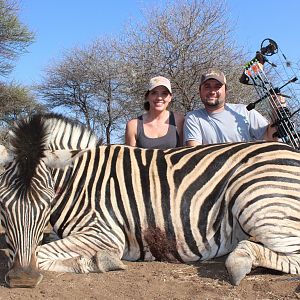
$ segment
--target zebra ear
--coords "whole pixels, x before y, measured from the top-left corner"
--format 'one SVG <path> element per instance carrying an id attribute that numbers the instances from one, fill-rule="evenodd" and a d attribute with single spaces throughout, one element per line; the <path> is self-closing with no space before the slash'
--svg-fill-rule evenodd
<path id="1" fill-rule="evenodd" d="M 63 169 L 67 166 L 72 166 L 74 162 L 78 157 L 82 155 L 84 151 L 80 150 L 58 150 L 50 151 L 52 150 L 47 150 L 44 152 L 45 156 L 43 160 L 48 167 L 53 168 Z"/>
<path id="2" fill-rule="evenodd" d="M 9 163 L 13 161 L 14 157 L 14 156 L 11 151 L 7 150 L 5 146 L 1 145 L 0 146 L 0 166 L 3 167 Z"/>

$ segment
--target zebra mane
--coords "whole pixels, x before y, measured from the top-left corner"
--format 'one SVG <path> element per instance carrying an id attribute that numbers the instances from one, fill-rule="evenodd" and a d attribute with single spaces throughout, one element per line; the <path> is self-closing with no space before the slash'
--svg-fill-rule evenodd
<path id="1" fill-rule="evenodd" d="M 79 149 L 83 149 L 97 145 L 101 144 L 101 141 L 98 140 L 95 134 L 81 123 L 79 122 L 63 116 L 59 114 L 52 113 L 43 115 L 43 118 L 48 128 L 49 135 L 47 145 L 48 143 L 48 149 L 54 150 L 63 149 L 68 149 L 72 150 Z"/>
<path id="2" fill-rule="evenodd" d="M 42 120 L 41 115 L 36 115 L 26 119 L 22 119 L 16 122 L 15 126 L 11 129 L 10 134 L 10 147 L 15 156 L 15 160 L 18 166 L 19 176 L 25 185 L 28 186 L 34 173 L 37 166 L 44 155 L 43 154 L 47 147 L 46 143 L 47 139 L 47 130 Z"/>
<path id="3" fill-rule="evenodd" d="M 44 156 L 44 151 L 48 149 L 54 150 L 63 149 L 68 149 L 72 150 L 77 149 L 82 149 L 99 144 L 95 135 L 80 123 L 58 114 L 50 113 L 52 114 L 37 114 L 24 119 L 18 120 L 10 132 L 10 148 L 15 157 L 15 161 L 18 166 L 18 174 L 20 179 L 24 184 L 25 186 L 29 186 L 32 178 L 40 161 Z"/>

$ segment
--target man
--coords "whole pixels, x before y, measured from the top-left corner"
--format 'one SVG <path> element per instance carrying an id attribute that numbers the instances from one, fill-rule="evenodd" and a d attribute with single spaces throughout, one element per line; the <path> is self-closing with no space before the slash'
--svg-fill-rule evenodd
<path id="1" fill-rule="evenodd" d="M 241 142 L 257 140 L 263 140 L 274 141 L 279 140 L 272 135 L 276 132 L 276 128 L 271 126 L 263 116 L 255 110 L 248 111 L 245 105 L 241 104 L 230 104 L 225 101 L 227 88 L 226 83 L 226 78 L 224 74 L 218 70 L 210 69 L 207 73 L 203 74 L 200 81 L 199 92 L 201 100 L 205 107 L 188 113 L 185 119 L 184 130 L 184 138 L 186 146 L 194 146 L 202 144 L 206 144 L 232 142 Z"/>

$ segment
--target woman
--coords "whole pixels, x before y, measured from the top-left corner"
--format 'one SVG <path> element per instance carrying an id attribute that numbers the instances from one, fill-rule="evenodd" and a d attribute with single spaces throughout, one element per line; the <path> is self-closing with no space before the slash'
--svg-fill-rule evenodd
<path id="1" fill-rule="evenodd" d="M 145 95 L 145 102 L 144 107 L 147 112 L 136 119 L 132 119 L 127 123 L 125 137 L 125 143 L 130 146 L 134 146 L 143 148 L 158 149 L 167 149 L 181 146 L 183 137 L 183 127 L 184 117 L 182 113 L 170 112 L 167 108 L 172 99 L 172 93 L 170 81 L 166 78 L 161 76 L 151 78 L 148 90 Z"/>

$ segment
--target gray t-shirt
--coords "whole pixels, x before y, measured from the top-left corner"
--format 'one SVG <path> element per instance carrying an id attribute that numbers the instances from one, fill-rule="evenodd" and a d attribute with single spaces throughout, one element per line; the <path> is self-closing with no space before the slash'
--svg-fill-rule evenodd
<path id="1" fill-rule="evenodd" d="M 241 104 L 232 104 L 226 103 L 223 111 L 208 113 L 204 108 L 189 112 L 185 118 L 184 131 L 184 141 L 193 140 L 203 144 L 207 144 L 231 142 L 240 142 L 258 140 L 262 140 L 268 125 L 268 121 L 259 113 L 255 110 L 248 111 L 245 105 Z"/>

